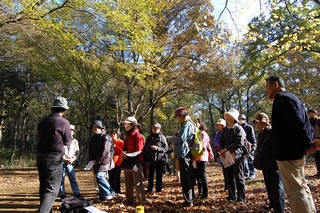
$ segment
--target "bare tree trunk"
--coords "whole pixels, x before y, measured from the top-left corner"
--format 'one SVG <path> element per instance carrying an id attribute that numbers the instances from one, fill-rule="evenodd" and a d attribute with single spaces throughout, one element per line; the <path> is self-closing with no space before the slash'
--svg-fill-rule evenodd
<path id="1" fill-rule="evenodd" d="M 131 84 L 127 84 L 127 95 L 128 107 L 128 111 L 129 115 L 133 115 L 134 114 L 133 105 L 133 95 L 132 86 Z"/>
<path id="2" fill-rule="evenodd" d="M 9 164 L 10 169 L 13 165 L 14 160 L 17 149 L 17 143 L 20 131 L 20 121 L 23 113 L 23 109 L 26 107 L 26 103 L 24 100 L 19 110 L 17 111 L 18 113 L 15 119 L 13 129 L 13 135 L 14 133 L 13 141 L 12 150 L 9 163 Z"/>
<path id="3" fill-rule="evenodd" d="M 149 106 L 151 110 L 150 113 L 150 126 L 152 126 L 155 121 L 154 120 L 154 111 L 153 102 L 153 98 L 154 94 L 152 90 L 150 90 L 149 95 Z"/>
<path id="4" fill-rule="evenodd" d="M 210 135 L 213 140 L 215 133 L 215 128 L 216 130 L 215 125 L 215 124 L 213 116 L 212 107 L 210 103 L 209 105 L 209 109 L 210 123 L 212 130 L 212 131 L 211 135 Z"/>
<path id="5" fill-rule="evenodd" d="M 11 154 L 10 156 L 9 167 L 10 169 L 13 165 L 15 155 L 17 148 L 17 140 L 19 128 L 18 125 L 20 117 L 20 112 L 16 119 L 14 123 L 13 130 L 14 130 L 14 134 L 12 148 Z"/>

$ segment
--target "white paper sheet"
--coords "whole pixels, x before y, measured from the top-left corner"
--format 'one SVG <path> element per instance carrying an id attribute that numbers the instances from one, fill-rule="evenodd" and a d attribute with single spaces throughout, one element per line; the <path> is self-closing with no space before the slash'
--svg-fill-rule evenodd
<path id="1" fill-rule="evenodd" d="M 219 156 L 219 158 L 221 161 L 225 169 L 226 168 L 230 166 L 230 165 L 234 164 L 234 161 L 229 151 L 228 150 L 225 154 L 225 158 L 224 158 L 221 156 Z"/>
<path id="2" fill-rule="evenodd" d="M 94 162 L 93 161 L 89 161 L 88 163 L 84 168 L 84 170 L 91 170 L 94 164 Z"/>
<path id="3" fill-rule="evenodd" d="M 93 206 L 89 206 L 84 208 L 91 213 L 107 213 L 105 211 L 101 211 L 101 210 Z"/>
<path id="4" fill-rule="evenodd" d="M 128 157 L 134 157 L 140 154 L 142 151 L 135 151 L 137 152 L 127 153 L 123 153 Z"/>

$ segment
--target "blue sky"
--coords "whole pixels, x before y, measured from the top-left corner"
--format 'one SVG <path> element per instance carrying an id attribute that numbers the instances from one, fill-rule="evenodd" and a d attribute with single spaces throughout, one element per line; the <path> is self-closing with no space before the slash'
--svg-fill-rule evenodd
<path id="1" fill-rule="evenodd" d="M 264 12 L 268 9 L 266 9 L 266 4 L 267 0 L 211 0 L 212 3 L 215 9 L 215 13 L 214 14 L 217 19 L 218 17 L 222 11 L 225 5 L 226 1 L 228 2 L 228 6 L 227 6 L 230 12 L 230 14 L 226 9 L 224 12 L 221 16 L 220 21 L 222 21 L 226 22 L 228 28 L 231 29 L 234 33 L 236 37 L 241 36 L 244 32 L 245 34 L 247 24 L 248 24 L 253 17 L 259 15 L 260 11 Z M 239 36 L 236 30 L 238 28 L 239 32 Z M 261 11 L 260 8 L 260 1 L 261 3 Z M 233 22 L 231 16 L 231 14 L 233 18 Z"/>

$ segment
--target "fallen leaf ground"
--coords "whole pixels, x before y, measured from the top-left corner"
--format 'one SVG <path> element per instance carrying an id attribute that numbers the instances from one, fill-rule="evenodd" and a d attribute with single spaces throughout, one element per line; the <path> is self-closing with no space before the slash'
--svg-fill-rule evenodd
<path id="1" fill-rule="evenodd" d="M 267 212 L 262 208 L 268 201 L 261 171 L 257 171 L 257 179 L 246 181 L 246 192 L 247 202 L 239 204 L 229 204 L 226 199 L 228 193 L 224 190 L 223 179 L 220 165 L 216 163 L 210 163 L 207 168 L 207 172 L 209 188 L 209 198 L 204 201 L 197 201 L 193 207 L 182 207 L 183 199 L 180 184 L 175 176 L 171 176 L 167 175 L 163 177 L 163 191 L 160 193 L 152 193 L 147 194 L 147 198 L 151 201 L 151 205 L 144 205 L 145 212 Z M 28 168 L 24 169 L 0 169 L 0 212 L 36 212 L 38 204 L 38 177 L 36 168 Z M 122 184 L 122 194 L 115 200 L 97 203 L 97 194 L 94 188 L 91 172 L 80 170 L 77 170 L 77 177 L 80 187 L 82 195 L 88 199 L 93 200 L 95 207 L 101 210 L 109 212 L 135 212 L 136 207 L 126 206 L 123 202 L 125 198 L 124 193 L 124 184 Z M 319 183 L 320 185 L 320 179 L 312 176 L 316 173 L 315 164 L 311 161 L 306 164 L 306 174 L 309 186 L 312 192 L 314 200 L 317 210 L 320 210 L 320 203 L 318 199 L 320 194 Z M 54 212 L 59 212 L 60 200 L 56 199 L 54 206 Z M 70 196 L 71 189 L 68 181 L 66 181 L 66 190 Z M 285 212 L 291 212 L 290 208 L 286 199 L 287 208 Z M 197 195 L 197 188 L 195 185 L 195 192 Z M 147 180 L 143 185 L 147 186 Z"/>

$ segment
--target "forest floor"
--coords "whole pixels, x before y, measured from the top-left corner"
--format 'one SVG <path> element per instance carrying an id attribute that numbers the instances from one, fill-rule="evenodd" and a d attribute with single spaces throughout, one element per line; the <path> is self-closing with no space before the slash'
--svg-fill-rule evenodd
<path id="1" fill-rule="evenodd" d="M 261 171 L 257 171 L 257 177 L 253 180 L 246 181 L 246 195 L 247 201 L 244 203 L 237 203 L 231 204 L 226 201 L 227 193 L 224 189 L 223 178 L 220 165 L 216 163 L 210 163 L 207 168 L 207 174 L 209 189 L 209 196 L 207 200 L 201 201 L 196 201 L 194 207 L 183 207 L 182 203 L 183 199 L 180 184 L 175 176 L 171 176 L 167 173 L 163 178 L 163 189 L 161 193 L 152 193 L 146 195 L 152 204 L 144 206 L 145 212 L 266 212 L 263 207 L 268 201 Z M 20 169 L 0 169 L 0 212 L 9 212 L 13 213 L 30 212 L 36 212 L 39 203 L 38 198 L 38 190 L 39 182 L 36 168 L 24 168 Z M 92 172 L 79 169 L 77 171 L 77 179 L 80 186 L 81 193 L 84 197 L 93 201 L 95 207 L 103 211 L 110 212 L 135 212 L 135 207 L 127 206 L 123 203 L 125 196 L 121 193 L 118 199 L 101 203 L 97 203 L 97 193 L 94 187 L 92 177 Z M 311 189 L 317 210 L 320 212 L 320 178 L 312 176 L 317 172 L 315 166 L 312 160 L 308 160 L 306 167 L 306 175 L 310 189 Z M 57 198 L 54 204 L 54 212 L 59 212 L 59 207 L 62 201 Z M 66 180 L 66 189 L 69 196 L 71 193 L 71 188 L 68 180 Z M 291 212 L 287 199 L 286 200 L 286 212 Z M 123 183 L 121 186 L 122 193 L 126 190 Z M 145 181 L 143 186 L 147 187 L 147 181 Z M 195 192 L 197 195 L 197 188 L 195 185 Z"/>

